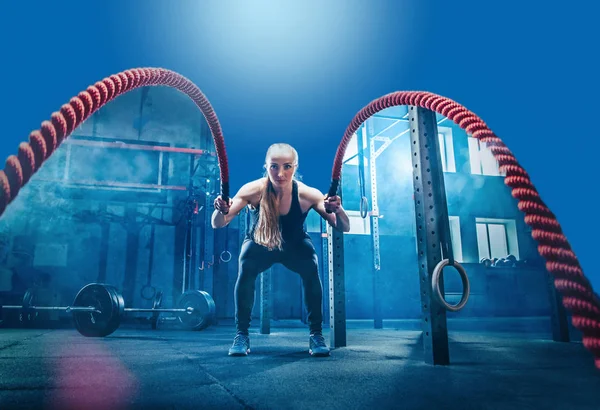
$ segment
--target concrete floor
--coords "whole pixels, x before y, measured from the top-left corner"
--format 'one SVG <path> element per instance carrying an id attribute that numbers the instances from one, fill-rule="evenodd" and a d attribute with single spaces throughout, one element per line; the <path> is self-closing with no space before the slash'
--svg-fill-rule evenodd
<path id="1" fill-rule="evenodd" d="M 247 357 L 227 357 L 227 350 L 231 343 L 234 330 L 230 325 L 214 326 L 200 332 L 123 326 L 110 336 L 100 339 L 85 338 L 72 329 L 0 329 L 0 409 L 306 409 L 570 409 L 600 409 L 600 370 L 594 367 L 592 357 L 579 342 L 559 343 L 550 341 L 547 334 L 516 332 L 449 331 L 451 366 L 432 366 L 424 363 L 419 331 L 388 328 L 375 330 L 361 324 L 348 326 L 347 347 L 335 349 L 329 358 L 311 358 L 307 352 L 308 344 L 307 331 L 303 326 L 279 327 L 274 323 L 269 336 L 251 332 L 252 354 Z"/>

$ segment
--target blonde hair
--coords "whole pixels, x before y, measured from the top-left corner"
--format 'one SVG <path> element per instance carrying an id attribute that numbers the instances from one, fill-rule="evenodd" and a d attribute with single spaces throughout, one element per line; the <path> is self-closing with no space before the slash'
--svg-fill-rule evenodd
<path id="1" fill-rule="evenodd" d="M 261 198 L 259 204 L 259 216 L 257 225 L 254 231 L 254 240 L 257 244 L 265 246 L 270 250 L 277 249 L 281 250 L 283 245 L 283 240 L 279 224 L 279 211 L 280 199 L 277 194 L 269 177 L 268 172 L 264 172 L 267 177 L 261 194 Z M 291 153 L 293 160 L 293 164 L 297 170 L 298 164 L 298 156 L 297 152 L 291 145 L 283 143 L 277 143 L 270 146 L 267 151 L 265 159 L 265 167 L 266 169 L 268 159 L 275 151 Z M 296 173 L 294 173 L 294 179 L 296 179 Z"/>

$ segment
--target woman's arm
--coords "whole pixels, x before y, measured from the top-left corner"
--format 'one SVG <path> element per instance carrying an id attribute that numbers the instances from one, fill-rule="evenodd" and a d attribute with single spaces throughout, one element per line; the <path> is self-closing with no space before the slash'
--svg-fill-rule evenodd
<path id="1" fill-rule="evenodd" d="M 324 196 L 317 188 L 310 188 L 309 193 L 314 210 L 334 228 L 342 232 L 350 232 L 350 224 L 348 215 L 342 206 L 340 197 L 336 196 L 330 197 Z M 328 209 L 332 213 L 327 213 Z"/>
<path id="2" fill-rule="evenodd" d="M 215 209 L 212 215 L 211 222 L 212 227 L 216 229 L 221 228 L 226 226 L 239 214 L 242 209 L 250 203 L 252 198 L 260 191 L 260 180 L 256 180 L 248 183 L 241 187 L 235 196 L 229 200 L 229 204 L 225 203 L 219 195 L 214 201 Z"/>

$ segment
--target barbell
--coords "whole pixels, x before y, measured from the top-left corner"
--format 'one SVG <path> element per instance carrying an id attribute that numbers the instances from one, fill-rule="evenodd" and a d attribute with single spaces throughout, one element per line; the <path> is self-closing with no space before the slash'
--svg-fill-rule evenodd
<path id="1" fill-rule="evenodd" d="M 129 312 L 152 312 L 151 323 L 154 330 L 160 313 L 177 313 L 179 322 L 186 328 L 190 330 L 202 330 L 206 328 L 212 323 L 215 313 L 215 304 L 213 298 L 206 292 L 199 290 L 188 290 L 181 295 L 178 302 L 178 308 L 170 309 L 161 309 L 162 299 L 162 292 L 158 292 L 154 299 L 153 308 L 125 308 L 124 299 L 115 287 L 108 284 L 92 283 L 84 286 L 77 294 L 72 306 L 61 307 L 45 306 L 31 306 L 33 296 L 30 291 L 25 293 L 22 306 L 10 305 L 0 307 L 4 309 L 17 309 L 22 310 L 22 315 L 30 316 L 31 312 L 57 310 L 64 311 L 73 315 L 74 324 L 79 333 L 87 337 L 104 337 L 110 335 L 120 326 L 123 315 Z"/>

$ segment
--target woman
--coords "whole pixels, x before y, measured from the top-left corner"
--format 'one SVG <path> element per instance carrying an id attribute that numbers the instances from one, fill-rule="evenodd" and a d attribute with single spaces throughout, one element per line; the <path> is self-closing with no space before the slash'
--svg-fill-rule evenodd
<path id="1" fill-rule="evenodd" d="M 270 146 L 266 154 L 265 167 L 267 171 L 266 177 L 245 184 L 227 205 L 219 196 L 214 202 L 215 210 L 212 216 L 212 228 L 223 228 L 246 206 L 250 206 L 251 222 L 240 251 L 238 276 L 235 288 L 235 319 L 237 331 L 233 344 L 229 351 L 229 355 L 244 356 L 250 352 L 250 343 L 248 331 L 251 320 L 251 312 L 254 302 L 255 282 L 258 275 L 276 263 L 281 263 L 289 269 L 300 274 L 302 280 L 310 330 L 309 345 L 309 353 L 314 356 L 329 356 L 329 351 L 322 334 L 322 286 L 319 275 L 317 254 L 309 236 L 303 228 L 303 224 L 310 209 L 314 209 L 334 228 L 347 233 L 350 228 L 348 216 L 342 207 L 339 196 L 326 197 L 318 190 L 297 181 L 295 177 L 298 166 L 298 156 L 296 150 L 288 144 L 279 143 Z"/>

